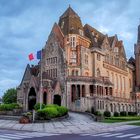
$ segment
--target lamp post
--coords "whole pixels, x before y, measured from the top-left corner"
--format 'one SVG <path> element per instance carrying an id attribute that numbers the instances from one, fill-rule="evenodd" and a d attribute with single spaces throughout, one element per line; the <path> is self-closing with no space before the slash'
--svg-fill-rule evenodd
<path id="1" fill-rule="evenodd" d="M 41 102 L 42 92 L 42 87 L 43 89 L 42 82 L 42 51 L 41 49 L 41 53 L 40 66 L 40 83 L 41 81 L 40 86 L 40 111 L 42 108 Z"/>

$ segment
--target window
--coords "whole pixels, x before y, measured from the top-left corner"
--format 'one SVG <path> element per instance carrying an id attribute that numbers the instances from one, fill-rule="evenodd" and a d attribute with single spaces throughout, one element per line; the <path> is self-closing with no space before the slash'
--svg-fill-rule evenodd
<path id="1" fill-rule="evenodd" d="M 113 64 L 113 56 L 111 56 L 110 59 L 110 63 Z"/>
<path id="2" fill-rule="evenodd" d="M 100 61 L 100 54 L 97 54 L 97 60 Z"/>
<path id="3" fill-rule="evenodd" d="M 79 30 L 79 34 L 82 36 L 83 36 L 83 32 L 80 28 Z"/>
<path id="4" fill-rule="evenodd" d="M 109 55 L 108 53 L 105 57 L 105 62 L 108 62 L 109 64 Z"/>
<path id="5" fill-rule="evenodd" d="M 114 49 L 115 54 L 116 53 L 118 53 L 118 48 L 116 46 Z"/>
<path id="6" fill-rule="evenodd" d="M 76 47 L 76 37 L 71 36 L 70 39 L 70 46 L 72 47 Z"/>
<path id="7" fill-rule="evenodd" d="M 61 24 L 61 30 L 64 26 L 64 20 Z"/>
<path id="8" fill-rule="evenodd" d="M 88 64 L 88 56 L 89 55 L 85 54 L 85 64 Z"/>
<path id="9" fill-rule="evenodd" d="M 119 66 L 119 58 L 116 58 L 115 56 L 115 65 L 118 66 Z"/>
<path id="10" fill-rule="evenodd" d="M 100 77 L 100 71 L 98 67 L 97 72 L 97 77 Z"/>
<path id="11" fill-rule="evenodd" d="M 74 76 L 74 70 L 72 70 L 72 76 Z"/>
<path id="12" fill-rule="evenodd" d="M 76 76 L 78 76 L 78 71 L 76 71 Z"/>

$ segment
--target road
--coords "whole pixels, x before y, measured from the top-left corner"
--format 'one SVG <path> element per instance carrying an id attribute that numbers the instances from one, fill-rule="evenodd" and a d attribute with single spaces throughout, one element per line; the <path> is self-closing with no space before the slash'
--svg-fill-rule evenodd
<path id="1" fill-rule="evenodd" d="M 127 140 L 139 140 L 140 138 L 140 127 L 132 129 L 120 131 L 106 132 L 93 134 L 89 133 L 91 134 L 82 133 L 84 134 L 71 134 L 49 133 L 33 132 L 25 131 L 21 131 L 5 130 L 1 130 L 0 128 L 0 140 L 33 140 L 59 140 L 57 139 L 64 140 L 62 139 L 71 140 L 122 140 L 120 139 Z"/>

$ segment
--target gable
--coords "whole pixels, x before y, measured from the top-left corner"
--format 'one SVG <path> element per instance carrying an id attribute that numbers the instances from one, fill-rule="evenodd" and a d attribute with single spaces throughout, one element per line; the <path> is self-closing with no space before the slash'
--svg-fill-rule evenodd
<path id="1" fill-rule="evenodd" d="M 24 74 L 22 79 L 21 84 L 24 82 L 29 81 L 31 77 L 30 67 L 29 63 L 26 67 Z"/>

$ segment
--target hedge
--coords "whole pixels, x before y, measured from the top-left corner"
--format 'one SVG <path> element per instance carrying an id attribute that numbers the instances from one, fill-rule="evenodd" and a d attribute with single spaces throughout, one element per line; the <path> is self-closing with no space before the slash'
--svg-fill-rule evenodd
<path id="1" fill-rule="evenodd" d="M 125 111 L 121 111 L 120 114 L 120 116 L 127 116 L 127 112 Z"/>
<path id="2" fill-rule="evenodd" d="M 37 116 L 39 120 L 44 120 L 58 117 L 66 115 L 68 113 L 68 109 L 66 107 L 50 104 L 52 105 L 47 105 L 45 108 L 40 110 L 41 109 L 37 110 Z"/>
<path id="3" fill-rule="evenodd" d="M 21 107 L 17 104 L 15 103 L 11 103 L 13 104 L 1 104 L 0 107 L 0 111 L 12 111 L 13 109 L 17 109 Z"/>
<path id="4" fill-rule="evenodd" d="M 111 112 L 109 111 L 105 111 L 104 114 L 105 117 L 111 117 Z"/>
<path id="5" fill-rule="evenodd" d="M 127 120 L 125 121 L 129 120 L 127 121 L 136 120 L 140 120 L 140 116 L 134 116 L 136 117 L 130 116 L 126 116 L 128 117 L 123 116 L 125 117 L 106 117 L 106 119 L 115 120 Z"/>
<path id="6" fill-rule="evenodd" d="M 117 112 L 114 112 L 114 117 L 117 117 L 121 115 Z"/>
<path id="7" fill-rule="evenodd" d="M 34 108 L 36 111 L 40 109 L 40 103 L 36 103 L 38 104 L 35 104 Z M 43 109 L 47 106 L 45 104 L 41 104 L 41 109 Z"/>

